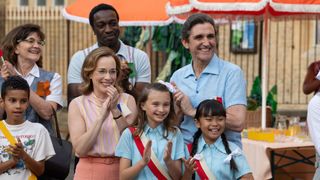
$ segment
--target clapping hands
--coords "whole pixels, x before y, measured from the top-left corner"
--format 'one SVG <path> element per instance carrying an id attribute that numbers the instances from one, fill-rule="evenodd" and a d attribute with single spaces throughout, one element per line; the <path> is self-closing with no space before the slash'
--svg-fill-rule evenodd
<path id="1" fill-rule="evenodd" d="M 151 151 L 152 141 L 149 140 L 146 145 L 145 149 L 144 150 L 142 160 L 143 158 L 144 165 L 147 165 L 149 162 L 151 158 Z"/>
<path id="2" fill-rule="evenodd" d="M 164 151 L 164 155 L 163 158 L 165 162 L 169 162 L 173 160 L 171 158 L 172 148 L 172 144 L 173 146 L 172 141 L 168 141 L 167 145 Z"/>
<path id="3" fill-rule="evenodd" d="M 150 162 L 151 156 L 152 146 L 152 142 L 149 140 L 147 143 L 145 148 L 144 151 L 142 159 L 144 163 L 144 165 L 146 165 Z M 172 141 L 169 141 L 167 144 L 166 149 L 165 147 L 163 158 L 166 163 L 170 163 L 170 161 L 172 161 L 171 157 L 172 149 L 172 145 L 173 147 Z"/>
<path id="4" fill-rule="evenodd" d="M 117 106 L 120 95 L 117 89 L 113 86 L 109 86 L 108 88 L 107 86 L 107 92 L 106 92 L 108 96 L 109 99 L 110 97 L 110 107 L 111 109 L 115 109 Z"/>
<path id="5" fill-rule="evenodd" d="M 184 163 L 185 168 L 185 172 L 191 174 L 192 174 L 197 170 L 196 161 L 195 163 L 195 158 L 192 158 L 191 155 L 188 159 L 182 158 Z"/>

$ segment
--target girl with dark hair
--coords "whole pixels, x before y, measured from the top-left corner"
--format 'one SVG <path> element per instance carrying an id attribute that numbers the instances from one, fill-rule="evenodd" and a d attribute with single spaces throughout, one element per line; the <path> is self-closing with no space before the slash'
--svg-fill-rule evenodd
<path id="1" fill-rule="evenodd" d="M 124 131 L 120 139 L 116 149 L 116 156 L 121 157 L 120 162 L 120 179 L 143 179 L 147 180 L 152 179 L 180 179 L 182 175 L 182 163 L 181 159 L 185 157 L 184 150 L 184 144 L 182 135 L 178 128 L 173 126 L 175 118 L 172 96 L 165 85 L 158 83 L 147 85 L 143 91 L 138 102 L 138 118 L 135 124 L 135 128 L 131 127 Z"/>
<path id="2" fill-rule="evenodd" d="M 186 170 L 184 174 L 183 179 L 207 179 L 253 179 L 253 177 L 246 159 L 237 145 L 231 142 L 228 142 L 224 133 L 226 122 L 226 112 L 222 104 L 216 100 L 203 100 L 197 108 L 195 116 L 195 122 L 198 129 L 194 135 L 194 139 L 189 158 L 185 162 L 185 168 Z M 194 171 L 198 172 L 193 175 Z"/>

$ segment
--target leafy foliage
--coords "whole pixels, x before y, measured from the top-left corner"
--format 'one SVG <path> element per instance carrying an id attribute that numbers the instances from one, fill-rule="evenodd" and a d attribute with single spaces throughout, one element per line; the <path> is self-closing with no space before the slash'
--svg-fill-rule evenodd
<path id="1" fill-rule="evenodd" d="M 247 109 L 250 110 L 255 110 L 262 105 L 262 95 L 261 82 L 261 78 L 258 76 L 257 76 L 254 81 L 250 94 L 250 95 L 247 99 Z M 272 111 L 272 114 L 275 115 L 277 111 L 277 87 L 275 84 L 268 93 L 267 98 L 267 105 L 271 107 Z"/>
<path id="2" fill-rule="evenodd" d="M 181 31 L 182 25 L 178 24 L 171 24 L 167 26 L 160 26 L 152 27 L 152 32 L 146 32 L 151 34 L 152 40 L 152 48 L 155 52 L 159 51 L 166 52 L 168 55 L 167 61 L 170 61 L 171 64 L 164 69 L 165 73 L 159 73 L 162 75 L 158 79 L 164 80 L 168 80 L 174 71 L 187 64 L 191 62 L 191 56 L 187 50 L 183 46 L 181 42 Z M 121 40 L 127 44 L 133 46 L 137 46 L 139 43 L 139 41 L 145 42 L 146 37 L 149 39 L 146 35 L 143 35 L 144 31 L 144 28 L 138 27 L 126 27 L 122 36 Z M 170 56 L 172 53 L 175 56 Z"/>
<path id="3" fill-rule="evenodd" d="M 133 26 L 129 27 L 126 27 L 124 31 L 124 32 L 120 38 L 125 44 L 129 45 L 134 47 L 137 42 L 139 41 L 141 32 L 142 30 L 142 28 L 137 26 Z"/>
<path id="4" fill-rule="evenodd" d="M 172 74 L 174 71 L 187 64 L 191 62 L 191 56 L 188 51 L 184 48 L 181 42 L 181 31 L 182 25 L 178 24 L 171 24 L 167 26 L 158 27 L 154 27 L 152 39 L 152 43 L 153 51 L 164 51 L 168 54 L 174 54 L 176 55 L 172 58 L 168 58 L 171 62 L 171 72 L 165 76 L 168 76 L 166 77 L 162 77 L 163 80 L 167 80 Z"/>

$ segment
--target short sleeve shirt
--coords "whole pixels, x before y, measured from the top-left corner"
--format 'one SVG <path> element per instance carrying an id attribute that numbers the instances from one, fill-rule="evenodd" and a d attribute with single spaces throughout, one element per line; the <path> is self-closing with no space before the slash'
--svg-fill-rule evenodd
<path id="1" fill-rule="evenodd" d="M 36 161 L 46 160 L 55 155 L 55 153 L 48 131 L 42 125 L 38 123 L 34 123 L 27 121 L 21 124 L 17 125 L 9 125 L 4 121 L 5 125 L 14 137 L 20 139 L 23 145 L 24 150 L 30 157 Z M 16 166 L 0 174 L 0 179 L 9 179 L 24 180 L 28 180 L 28 178 L 31 174 L 30 170 L 27 168 L 25 163 L 21 159 Z M 5 162 L 12 158 L 10 154 L 6 151 L 9 145 L 8 141 L 0 130 L 0 163 Z"/>
<path id="2" fill-rule="evenodd" d="M 49 89 L 51 93 L 45 98 L 47 101 L 51 101 L 56 103 L 62 107 L 63 106 L 62 89 L 62 80 L 61 76 L 57 73 L 54 73 L 53 79 L 50 82 L 50 87 Z M 39 67 L 35 64 L 31 70 L 26 76 L 22 76 L 15 68 L 16 73 L 25 79 L 28 83 L 31 88 L 32 81 L 33 82 L 35 77 L 40 77 L 40 72 Z"/>
<path id="3" fill-rule="evenodd" d="M 120 58 L 121 60 L 125 60 L 129 62 L 133 63 L 136 71 L 136 76 L 132 78 L 129 78 L 129 80 L 132 84 L 134 86 L 136 82 L 143 82 L 150 83 L 151 81 L 151 70 L 149 58 L 146 53 L 139 49 L 131 47 L 126 45 L 121 41 L 119 39 L 120 43 L 120 48 L 118 52 L 116 53 Z M 76 83 L 80 83 L 83 81 L 81 77 L 81 70 L 86 56 L 93 50 L 98 48 L 98 44 L 97 43 L 92 46 L 83 50 L 76 52 L 71 58 L 68 70 L 68 84 Z"/>
<path id="4" fill-rule="evenodd" d="M 231 152 L 233 152 L 237 149 L 242 153 L 238 154 L 232 156 L 238 169 L 239 170 L 234 170 L 230 169 L 230 162 L 224 162 L 228 155 L 223 144 L 221 137 L 218 138 L 215 143 L 211 144 L 206 144 L 205 140 L 204 139 L 202 135 L 199 139 L 198 143 L 197 154 L 201 153 L 203 158 L 205 158 L 205 161 L 212 174 L 219 180 L 231 180 L 238 179 L 242 176 L 251 172 L 250 168 L 246 159 L 239 147 L 235 144 L 231 142 L 228 142 Z M 198 176 L 196 172 L 196 179 L 200 179 L 199 176 Z"/>
<path id="5" fill-rule="evenodd" d="M 210 62 L 200 75 L 199 78 L 196 77 L 191 64 L 185 66 L 181 68 L 174 72 L 171 78 L 170 82 L 174 82 L 177 86 L 184 94 L 188 96 L 191 102 L 193 107 L 195 108 L 204 100 L 208 99 L 212 99 L 216 97 L 221 97 L 223 102 L 224 107 L 227 108 L 233 105 L 246 105 L 246 82 L 242 71 L 239 66 L 233 64 L 223 60 L 214 55 Z M 197 129 L 194 122 L 193 118 L 185 115 L 183 120 L 180 126 L 182 132 L 186 143 L 192 143 L 193 139 L 193 136 Z M 241 134 L 233 131 L 226 131 L 226 135 L 229 140 L 235 143 L 241 147 Z"/>
<path id="6" fill-rule="evenodd" d="M 177 129 L 176 133 L 171 132 L 170 131 L 166 140 L 163 136 L 164 130 L 164 126 L 160 125 L 156 128 L 152 129 L 147 124 L 144 129 L 146 137 L 152 141 L 152 150 L 155 154 L 162 165 L 166 168 L 165 161 L 164 163 L 163 157 L 165 149 L 169 140 L 171 140 L 173 144 L 171 156 L 172 160 L 177 160 L 185 157 L 184 149 L 184 145 L 183 138 L 181 132 Z M 122 134 L 118 143 L 116 150 L 115 155 L 119 157 L 124 158 L 131 160 L 131 164 L 134 165 L 143 158 L 142 157 L 135 143 L 134 144 L 133 136 L 130 130 L 127 128 Z M 139 172 L 138 176 L 134 179 L 145 180 L 156 179 L 156 178 L 151 171 L 147 165 L 143 170 Z"/>

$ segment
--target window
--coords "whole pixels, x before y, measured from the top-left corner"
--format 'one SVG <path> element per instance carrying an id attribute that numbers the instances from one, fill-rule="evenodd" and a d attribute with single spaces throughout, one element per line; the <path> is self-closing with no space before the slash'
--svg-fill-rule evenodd
<path id="1" fill-rule="evenodd" d="M 58 6 L 64 6 L 64 0 L 55 0 L 54 2 L 55 4 L 53 5 Z"/>
<path id="2" fill-rule="evenodd" d="M 20 0 L 20 6 L 28 6 L 29 3 L 28 0 Z"/>
<path id="3" fill-rule="evenodd" d="M 231 26 L 230 50 L 234 53 L 256 53 L 257 48 L 256 47 L 256 42 L 257 28 L 255 23 L 252 19 L 248 21 L 237 21 L 232 23 Z"/>
<path id="4" fill-rule="evenodd" d="M 46 6 L 46 0 L 37 0 L 37 6 Z"/>

